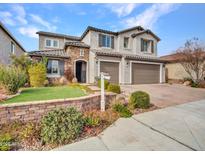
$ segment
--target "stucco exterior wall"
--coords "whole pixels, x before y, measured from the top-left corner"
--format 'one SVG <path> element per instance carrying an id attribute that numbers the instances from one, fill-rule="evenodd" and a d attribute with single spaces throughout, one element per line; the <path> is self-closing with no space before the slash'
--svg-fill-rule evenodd
<path id="1" fill-rule="evenodd" d="M 43 35 L 39 35 L 39 50 L 50 49 L 63 49 L 65 44 L 65 39 L 64 38 L 54 37 Z M 60 41 L 59 42 L 59 47 L 57 48 L 46 47 L 45 42 L 46 44 L 46 39 L 52 39 Z"/>
<path id="2" fill-rule="evenodd" d="M 138 32 L 138 30 L 134 30 L 132 31 L 127 32 L 117 35 L 119 36 L 112 35 L 110 36 L 114 36 L 114 49 L 111 48 L 99 47 L 98 41 L 100 32 L 92 31 L 88 32 L 88 33 L 84 38 L 82 41 L 90 46 L 91 51 L 93 49 L 101 51 L 114 52 L 119 52 L 129 54 L 135 54 L 139 55 L 150 56 L 154 57 L 157 56 L 157 40 L 152 35 L 148 34 L 144 34 L 137 36 L 134 38 L 133 39 L 131 35 Z M 151 44 L 148 49 L 148 53 L 141 52 L 141 38 L 152 40 L 154 41 L 154 53 L 151 53 Z M 124 37 L 129 37 L 129 48 L 127 49 L 124 48 Z M 102 32 L 101 34 L 103 34 Z"/>
<path id="3" fill-rule="evenodd" d="M 6 35 L 8 34 L 4 32 L 2 28 L 0 28 L 0 63 L 6 65 L 11 64 L 11 58 L 10 60 L 11 50 L 11 42 L 13 42 L 15 46 L 15 50 L 14 54 L 17 56 L 19 56 L 25 53 L 19 46 L 20 45 L 16 44 L 14 40 L 8 35 Z"/>
<path id="4" fill-rule="evenodd" d="M 109 51 L 107 52 L 112 52 L 116 51 L 117 43 L 117 37 L 113 35 L 110 36 L 114 36 L 114 49 L 111 48 L 99 47 L 99 42 L 98 44 L 99 38 L 99 34 L 104 34 L 102 33 L 97 32 L 93 31 L 90 31 L 90 42 L 89 46 L 90 44 L 90 49 L 95 49 L 101 51 L 99 50 Z"/>
<path id="5" fill-rule="evenodd" d="M 119 35 L 118 36 L 118 46 L 117 48 L 119 52 L 121 52 L 129 54 L 135 54 L 136 52 L 136 42 L 134 40 L 136 39 L 131 36 L 131 35 L 135 33 L 136 33 L 140 32 L 136 29 L 136 30 L 126 32 L 122 33 Z M 129 45 L 127 46 L 129 46 L 126 50 L 124 47 L 124 37 L 129 37 Z"/>
<path id="6" fill-rule="evenodd" d="M 153 56 L 153 57 L 157 56 L 157 41 L 152 35 L 144 33 L 144 34 L 137 36 L 136 37 L 134 41 L 136 42 L 136 48 L 135 52 L 136 50 L 135 54 L 147 56 Z M 151 53 L 151 44 L 148 48 L 148 53 L 142 52 L 141 51 L 141 38 L 147 39 L 149 40 L 153 40 L 154 42 L 154 53 Z"/>
<path id="7" fill-rule="evenodd" d="M 189 77 L 189 76 L 186 72 L 181 64 L 177 63 L 169 63 L 171 64 L 166 64 L 165 69 L 166 67 L 166 75 L 168 79 L 174 79 L 181 80 L 185 78 L 185 77 Z"/>

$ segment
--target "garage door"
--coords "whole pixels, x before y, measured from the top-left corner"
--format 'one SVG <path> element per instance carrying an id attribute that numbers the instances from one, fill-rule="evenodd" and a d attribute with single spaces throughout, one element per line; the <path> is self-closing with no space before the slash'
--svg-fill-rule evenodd
<path id="1" fill-rule="evenodd" d="M 160 66 L 159 65 L 149 64 L 132 63 L 132 83 L 135 84 L 144 84 L 159 83 L 160 70 Z"/>
<path id="2" fill-rule="evenodd" d="M 117 62 L 105 62 L 101 61 L 100 64 L 100 72 L 110 73 L 108 74 L 111 76 L 110 81 L 112 83 L 119 83 L 119 63 Z"/>

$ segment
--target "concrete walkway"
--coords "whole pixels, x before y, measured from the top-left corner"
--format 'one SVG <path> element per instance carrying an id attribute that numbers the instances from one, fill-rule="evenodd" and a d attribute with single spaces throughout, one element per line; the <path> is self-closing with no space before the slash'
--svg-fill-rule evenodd
<path id="1" fill-rule="evenodd" d="M 122 118 L 116 121 L 113 125 L 106 129 L 103 133 L 96 137 L 89 138 L 73 144 L 67 145 L 53 150 L 59 150 L 63 151 L 68 150 L 85 150 L 89 151 L 100 150 L 161 150 L 201 150 L 205 150 L 205 99 L 200 101 L 194 102 L 175 106 L 157 110 L 137 115 L 135 115 L 131 118 Z"/>

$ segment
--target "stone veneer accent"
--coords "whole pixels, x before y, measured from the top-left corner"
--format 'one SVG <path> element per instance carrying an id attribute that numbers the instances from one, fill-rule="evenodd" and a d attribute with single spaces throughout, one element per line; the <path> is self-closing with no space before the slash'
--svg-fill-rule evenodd
<path id="1" fill-rule="evenodd" d="M 47 112 L 57 108 L 74 107 L 81 111 L 87 111 L 95 109 L 100 109 L 100 93 L 96 93 L 88 96 L 80 97 L 76 98 L 64 99 L 51 100 L 45 101 L 40 101 L 21 103 L 20 103 L 0 105 L 0 124 L 8 123 L 16 121 L 28 122 L 29 121 L 39 121 L 43 115 L 45 115 Z M 106 101 L 108 105 L 116 96 L 116 94 L 111 93 L 107 93 L 106 96 Z"/>

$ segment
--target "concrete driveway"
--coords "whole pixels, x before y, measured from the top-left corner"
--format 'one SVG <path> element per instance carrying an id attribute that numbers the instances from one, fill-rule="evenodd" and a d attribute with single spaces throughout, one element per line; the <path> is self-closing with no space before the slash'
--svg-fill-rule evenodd
<path id="1" fill-rule="evenodd" d="M 194 101 L 205 99 L 205 89 L 198 88 L 194 88 L 181 85 L 177 84 L 170 85 L 168 84 L 145 84 L 141 85 L 122 85 L 121 88 L 123 92 L 126 96 L 128 96 L 133 92 L 139 90 L 147 92 L 150 94 L 151 103 L 154 104 L 159 107 L 164 107 L 181 104 Z"/>
<path id="2" fill-rule="evenodd" d="M 203 101 L 194 102 L 165 108 L 137 115 L 135 115 L 131 118 L 122 118 L 117 120 L 113 125 L 108 128 L 98 136 L 86 139 L 79 142 L 61 147 L 53 150 L 67 151 L 65 150 L 76 150 L 80 151 L 85 150 L 89 151 L 93 150 L 150 150 L 161 150 L 166 151 L 170 150 L 174 151 L 185 150 L 205 150 L 205 100 L 201 100 Z"/>

